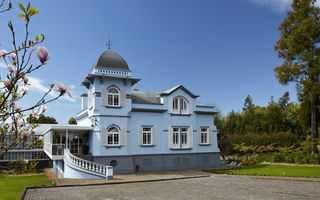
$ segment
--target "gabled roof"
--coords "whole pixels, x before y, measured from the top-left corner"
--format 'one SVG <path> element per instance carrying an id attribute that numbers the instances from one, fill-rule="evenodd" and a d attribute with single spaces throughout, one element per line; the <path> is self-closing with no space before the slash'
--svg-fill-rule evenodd
<path id="1" fill-rule="evenodd" d="M 131 95 L 132 103 L 150 104 L 161 104 L 161 98 L 159 94 L 159 93 L 154 92 L 150 92 L 137 90 L 133 90 Z"/>
<path id="2" fill-rule="evenodd" d="M 182 85 L 178 85 L 174 87 L 161 93 L 160 95 L 162 96 L 166 96 L 169 95 L 178 89 L 181 89 L 182 90 L 192 97 L 195 98 L 199 97 L 199 95 L 195 95 L 187 89 Z"/>

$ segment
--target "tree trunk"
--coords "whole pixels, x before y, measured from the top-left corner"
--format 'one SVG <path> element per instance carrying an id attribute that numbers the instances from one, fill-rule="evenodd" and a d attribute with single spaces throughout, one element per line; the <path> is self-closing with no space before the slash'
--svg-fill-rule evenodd
<path id="1" fill-rule="evenodd" d="M 317 107 L 316 101 L 312 101 L 311 104 L 311 133 L 312 149 L 312 154 L 317 154 L 318 152 L 317 146 L 318 132 L 318 128 Z"/>

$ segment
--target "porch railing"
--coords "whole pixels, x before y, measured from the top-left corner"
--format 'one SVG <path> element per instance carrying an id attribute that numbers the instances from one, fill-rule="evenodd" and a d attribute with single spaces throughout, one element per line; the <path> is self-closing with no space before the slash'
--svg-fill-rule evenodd
<path id="1" fill-rule="evenodd" d="M 65 149 L 64 152 L 66 154 L 64 154 L 66 162 L 67 162 L 74 166 L 82 169 L 87 172 L 95 174 L 106 178 L 107 179 L 112 179 L 113 177 L 113 168 L 110 166 L 108 166 L 96 163 L 86 160 L 82 159 L 71 154 L 69 149 Z"/>

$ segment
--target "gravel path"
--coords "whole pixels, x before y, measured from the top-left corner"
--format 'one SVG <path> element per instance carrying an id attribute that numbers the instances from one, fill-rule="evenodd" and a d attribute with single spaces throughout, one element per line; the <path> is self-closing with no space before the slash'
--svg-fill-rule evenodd
<path id="1" fill-rule="evenodd" d="M 236 200 L 240 199 L 253 200 L 275 199 L 282 200 L 320 199 L 320 179 L 303 180 L 299 179 L 263 178 L 247 176 L 228 176 L 214 175 L 210 177 L 163 181 L 138 183 L 116 184 L 108 185 L 86 186 L 58 187 L 51 188 L 29 189 L 26 193 L 25 200 L 51 200 L 55 199 L 64 200 L 70 199 L 85 200 L 112 200 L 135 199 L 139 200 L 168 199 L 187 200 L 194 199 L 198 200 L 203 199 L 231 199 Z"/>

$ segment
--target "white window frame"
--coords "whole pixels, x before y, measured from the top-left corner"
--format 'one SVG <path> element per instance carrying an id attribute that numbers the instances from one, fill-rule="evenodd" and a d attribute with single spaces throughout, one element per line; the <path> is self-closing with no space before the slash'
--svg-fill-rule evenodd
<path id="1" fill-rule="evenodd" d="M 172 104 L 172 110 L 173 114 L 189 114 L 189 103 L 187 99 L 181 96 L 179 96 L 174 98 L 173 97 Z"/>
<path id="2" fill-rule="evenodd" d="M 107 146 L 120 146 L 120 129 L 116 126 L 111 126 L 109 127 L 108 127 L 107 131 L 107 135 L 106 140 Z M 117 136 L 118 141 L 119 142 L 115 143 L 115 139 Z M 111 143 L 109 143 L 109 137 L 112 138 Z M 116 129 L 118 131 L 109 131 L 112 129 Z"/>
<path id="3" fill-rule="evenodd" d="M 142 127 L 142 146 L 148 146 L 153 145 L 152 142 L 152 127 Z M 148 129 L 150 130 L 147 130 Z"/>
<path id="4" fill-rule="evenodd" d="M 179 149 L 183 149 L 190 148 L 189 145 L 188 140 L 190 140 L 190 138 L 188 138 L 188 127 L 172 127 L 172 141 L 173 148 Z"/>
<path id="5" fill-rule="evenodd" d="M 209 128 L 207 127 L 200 127 L 200 133 L 199 131 L 200 137 L 199 136 L 200 140 L 200 144 L 202 144 L 206 145 L 210 144 L 209 141 Z"/>
<path id="6" fill-rule="evenodd" d="M 106 93 L 107 97 L 106 96 L 107 100 L 107 106 L 114 107 L 118 107 L 122 106 L 120 104 L 121 100 L 120 97 L 121 99 L 120 91 L 117 87 L 113 86 L 109 87 L 107 90 L 107 95 Z M 108 92 L 113 89 L 117 91 L 116 93 L 114 92 Z M 114 97 L 117 97 L 118 100 L 116 105 L 115 103 L 115 99 L 117 99 Z M 109 95 L 111 98 L 111 102 L 109 102 Z"/>

